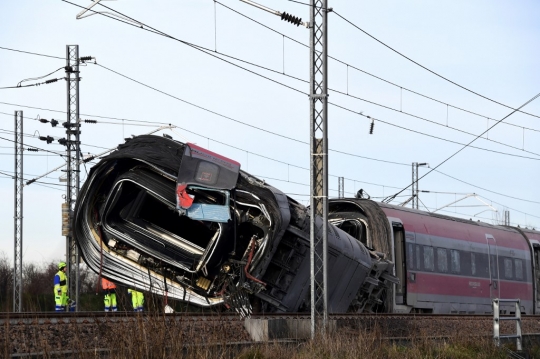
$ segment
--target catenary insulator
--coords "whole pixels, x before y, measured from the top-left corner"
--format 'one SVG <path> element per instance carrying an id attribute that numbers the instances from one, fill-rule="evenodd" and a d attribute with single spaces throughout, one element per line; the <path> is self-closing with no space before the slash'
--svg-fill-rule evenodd
<path id="1" fill-rule="evenodd" d="M 369 134 L 373 134 L 374 126 L 374 122 L 373 119 L 370 125 L 370 129 Z"/>
<path id="2" fill-rule="evenodd" d="M 52 138 L 54 137 L 48 136 L 40 136 L 39 139 L 43 141 L 46 141 L 48 145 L 49 144 L 52 143 L 54 139 Z"/>
<path id="3" fill-rule="evenodd" d="M 281 19 L 296 25 L 299 26 L 302 22 L 301 18 L 299 18 L 285 12 L 284 11 L 281 15 Z"/>

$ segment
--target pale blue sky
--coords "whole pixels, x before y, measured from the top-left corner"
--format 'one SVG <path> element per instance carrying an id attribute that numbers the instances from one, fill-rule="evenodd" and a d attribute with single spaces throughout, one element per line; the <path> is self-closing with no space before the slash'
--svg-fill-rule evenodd
<path id="1" fill-rule="evenodd" d="M 309 141 L 309 103 L 306 96 L 252 74 L 182 44 L 98 15 L 81 20 L 74 19 L 80 9 L 59 0 L 33 1 L 4 1 L 0 7 L 0 46 L 64 57 L 66 44 L 79 44 L 81 56 L 96 56 L 98 63 L 180 98 L 239 121 L 303 141 Z M 518 106 L 540 92 L 538 60 L 540 53 L 540 4 L 535 1 L 351 1 L 335 0 L 328 3 L 335 11 L 386 43 L 434 71 L 485 96 L 511 106 Z M 81 68 L 81 113 L 128 119 L 171 123 L 202 136 L 180 130 L 166 132 L 176 139 L 191 141 L 239 161 L 244 169 L 261 177 L 306 204 L 309 172 L 294 166 L 309 168 L 308 146 L 266 133 L 199 109 L 136 84 L 94 65 Z M 309 50 L 209 0 L 164 1 L 120 0 L 104 4 L 178 38 L 307 80 L 309 76 Z M 461 147 L 377 122 L 373 135 L 369 135 L 369 120 L 330 105 L 329 110 L 329 141 L 331 149 L 406 165 L 396 165 L 330 152 L 330 175 L 346 177 L 345 190 L 349 196 L 362 187 L 373 197 L 388 196 L 411 183 L 411 162 L 427 162 L 434 167 Z M 473 145 L 535 159 L 526 159 L 467 148 L 438 170 L 475 185 L 513 197 L 539 202 L 540 118 L 515 113 L 505 121 L 537 131 L 501 124 L 489 132 L 489 138 L 530 152 L 518 150 L 481 139 Z M 485 131 L 489 120 L 450 108 L 427 100 L 365 75 L 334 61 L 329 61 L 329 87 L 344 92 L 444 124 L 439 126 L 332 92 L 329 101 L 399 126 L 464 143 L 474 137 L 449 129 L 445 125 L 476 134 Z M 431 74 L 386 49 L 333 14 L 329 14 L 329 55 L 401 86 L 498 120 L 511 111 L 467 92 Z M 63 191 L 32 185 L 24 188 L 24 259 L 32 262 L 60 258 L 65 254 L 60 220 Z M 420 189 L 452 194 L 421 194 L 421 201 L 432 210 L 474 192 L 500 211 L 510 207 L 512 223 L 540 228 L 540 205 L 497 195 L 434 173 L 420 181 Z M 0 87 L 16 85 L 22 79 L 44 75 L 65 65 L 65 61 L 0 50 Z M 81 115 L 107 123 L 82 125 L 83 152 L 99 153 L 99 147 L 114 147 L 126 137 L 151 131 L 153 127 L 131 126 L 124 122 Z M 0 102 L 65 111 L 66 83 L 61 82 L 28 89 L 0 90 Z M 224 4 L 307 45 L 310 31 L 289 24 L 272 15 L 235 0 L 221 0 Z M 0 175 L 1 251 L 13 255 L 13 181 Z M 65 120 L 65 114 L 0 104 L 0 129 L 13 131 L 13 110 L 24 110 L 24 117 Z M 58 156 L 25 156 L 25 174 L 39 175 L 63 162 Z M 307 19 L 309 7 L 285 0 L 258 0 L 263 5 Z M 29 119 L 24 122 L 24 133 L 63 137 L 63 130 Z M 0 139 L 0 171 L 13 172 L 13 144 Z M 307 93 L 308 85 L 288 77 L 239 63 L 250 69 Z M 466 219 L 487 208 L 469 207 L 446 209 Z M 60 144 L 48 145 L 34 138 L 25 138 L 26 144 L 61 151 Z M 527 106 L 524 110 L 540 116 L 540 99 Z M 330 195 L 337 195 L 337 177 L 330 177 Z M 486 211 L 477 218 L 490 223 L 495 215 Z M 58 184 L 59 172 L 45 181 Z M 79 5 L 90 5 L 90 0 L 72 0 Z M 287 165 L 262 158 L 258 154 L 291 164 Z M 0 137 L 12 139 L 12 134 L 0 130 Z M 481 203 L 468 199 L 463 205 L 476 205 Z M 216 141 L 235 146 L 243 150 L 230 148 Z M 400 196 L 395 204 L 407 199 Z"/>

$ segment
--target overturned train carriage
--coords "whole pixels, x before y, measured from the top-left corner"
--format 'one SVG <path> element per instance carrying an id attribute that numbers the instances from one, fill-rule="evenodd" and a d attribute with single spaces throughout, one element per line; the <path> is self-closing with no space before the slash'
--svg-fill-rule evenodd
<path id="1" fill-rule="evenodd" d="M 93 167 L 79 195 L 74 215 L 74 234 L 85 261 L 93 270 L 118 283 L 182 300 L 200 306 L 213 306 L 221 304 L 248 315 L 252 310 L 270 312 L 295 312 L 308 310 L 310 305 L 310 273 L 309 214 L 306 208 L 270 185 L 240 170 L 238 163 L 192 144 L 184 144 L 167 138 L 154 136 L 139 136 L 128 141 Z M 330 312 L 373 311 L 386 307 L 385 299 L 396 279 L 392 274 L 393 266 L 384 253 L 370 250 L 358 239 L 330 224 L 328 236 L 328 304 Z"/>

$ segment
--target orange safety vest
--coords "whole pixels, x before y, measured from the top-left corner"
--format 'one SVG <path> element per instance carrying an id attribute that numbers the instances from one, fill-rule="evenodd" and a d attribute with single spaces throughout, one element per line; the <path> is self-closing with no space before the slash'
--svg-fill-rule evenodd
<path id="1" fill-rule="evenodd" d="M 116 285 L 112 282 L 102 277 L 102 287 L 104 290 L 111 289 L 116 289 Z"/>

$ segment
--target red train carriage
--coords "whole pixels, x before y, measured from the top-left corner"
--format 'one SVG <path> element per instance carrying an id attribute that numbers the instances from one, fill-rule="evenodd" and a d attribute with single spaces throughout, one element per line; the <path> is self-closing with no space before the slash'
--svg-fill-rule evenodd
<path id="1" fill-rule="evenodd" d="M 492 312 L 491 303 L 493 298 L 520 298 L 522 313 L 533 314 L 540 310 L 537 299 L 540 257 L 540 232 L 509 227 L 497 226 L 361 199 L 340 199 L 330 201 L 330 221 L 375 250 L 386 253 L 395 263 L 395 274 L 400 280 L 387 300 L 385 311 L 471 314 Z M 516 310 L 509 306 L 501 309 L 510 313 Z"/>

